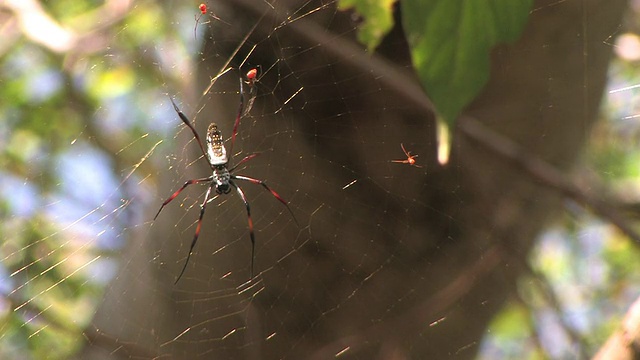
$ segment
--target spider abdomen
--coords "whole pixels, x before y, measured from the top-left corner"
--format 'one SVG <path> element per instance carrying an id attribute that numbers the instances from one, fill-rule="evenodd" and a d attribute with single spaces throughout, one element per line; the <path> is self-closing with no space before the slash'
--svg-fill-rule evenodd
<path id="1" fill-rule="evenodd" d="M 207 155 L 209 158 L 211 165 L 215 166 L 227 164 L 228 160 L 222 136 L 215 123 L 211 123 L 208 128 L 207 135 Z"/>

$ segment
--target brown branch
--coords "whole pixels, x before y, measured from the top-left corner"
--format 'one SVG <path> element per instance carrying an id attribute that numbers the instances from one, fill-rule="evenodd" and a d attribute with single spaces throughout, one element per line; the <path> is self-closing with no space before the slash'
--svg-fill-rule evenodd
<path id="1" fill-rule="evenodd" d="M 590 208 L 600 217 L 606 219 L 616 226 L 623 233 L 634 241 L 636 245 L 640 245 L 640 234 L 631 226 L 629 221 L 614 207 L 608 204 L 615 202 L 605 197 L 597 198 L 581 189 L 565 175 L 549 164 L 538 157 L 533 155 L 511 140 L 487 128 L 476 119 L 469 117 L 462 117 L 458 123 L 458 128 L 465 136 L 479 144 L 496 155 L 508 161 L 529 175 L 532 179 L 548 188 L 553 189 L 565 197 L 571 199 L 584 206 Z M 604 190 L 596 193 L 604 194 Z"/>

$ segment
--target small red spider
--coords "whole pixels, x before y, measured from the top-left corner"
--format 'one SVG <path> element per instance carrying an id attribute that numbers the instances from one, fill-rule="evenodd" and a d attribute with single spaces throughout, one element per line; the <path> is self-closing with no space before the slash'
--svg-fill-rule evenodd
<path id="1" fill-rule="evenodd" d="M 406 150 L 401 142 L 401 147 L 404 153 L 407 157 L 407 159 L 403 160 L 393 160 L 390 162 L 399 163 L 408 164 L 411 166 L 422 168 L 422 166 L 416 164 L 416 160 L 414 159 L 419 156 L 417 155 L 411 155 L 411 152 Z"/>
<path id="2" fill-rule="evenodd" d="M 201 14 L 196 17 L 195 21 L 194 34 L 194 38 L 196 37 L 197 31 L 197 27 L 202 16 L 207 14 L 207 5 L 203 3 L 202 2 L 199 6 L 199 11 L 200 9 Z"/>
<path id="3" fill-rule="evenodd" d="M 251 93 L 255 92 L 254 91 L 254 87 L 256 80 L 257 82 L 258 69 L 256 68 L 251 68 L 246 74 L 246 79 L 247 77 L 246 83 L 249 87 Z"/>
<path id="4" fill-rule="evenodd" d="M 205 3 L 201 3 L 199 6 L 200 13 L 195 19 L 196 25 L 195 23 L 194 32 L 194 37 L 196 37 L 197 31 L 197 27 L 201 18 L 203 15 L 207 15 L 208 11 L 208 7 Z M 212 13 L 208 15 L 210 16 L 216 20 L 220 21 L 226 24 L 228 24 L 215 15 L 215 14 Z"/>
<path id="5" fill-rule="evenodd" d="M 244 82 L 248 85 L 249 89 L 247 93 L 247 104 L 243 116 L 247 116 L 252 107 L 256 97 L 256 89 L 255 84 L 257 80 L 258 74 L 258 68 L 251 68 L 246 74 L 246 79 Z"/>
<path id="6" fill-rule="evenodd" d="M 257 68 L 253 68 L 249 70 L 246 75 L 247 79 L 247 81 L 251 86 L 255 82 L 257 75 L 258 71 Z"/>

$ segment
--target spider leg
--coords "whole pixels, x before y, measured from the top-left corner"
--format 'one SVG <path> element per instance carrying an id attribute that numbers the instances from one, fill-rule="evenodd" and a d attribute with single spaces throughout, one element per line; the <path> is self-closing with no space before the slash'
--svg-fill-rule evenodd
<path id="1" fill-rule="evenodd" d="M 201 206 L 200 213 L 195 232 L 186 261 L 179 275 L 174 284 L 178 283 L 185 271 L 188 263 L 198 239 L 202 224 L 203 217 L 204 215 L 211 191 L 215 183 L 212 183 L 208 188 L 203 202 Z"/>
<path id="2" fill-rule="evenodd" d="M 401 147 L 406 156 L 409 157 L 411 156 L 409 151 L 408 153 L 407 151 L 401 142 Z"/>
<path id="3" fill-rule="evenodd" d="M 170 98 L 172 104 L 174 108 L 174 109 L 180 118 L 189 128 L 192 132 L 202 152 L 202 153 L 207 160 L 209 159 L 206 151 L 202 141 L 201 140 L 195 128 L 187 117 L 181 111 L 177 106 L 172 98 Z"/>
<path id="4" fill-rule="evenodd" d="M 278 200 L 283 204 L 284 204 L 287 209 L 290 213 L 296 224 L 299 228 L 299 224 L 293 212 L 290 208 L 287 202 L 276 192 L 268 186 L 267 186 L 265 182 L 261 180 L 245 176 L 237 175 L 231 175 L 231 179 L 235 179 L 239 180 L 248 181 L 252 183 L 260 185 L 267 190 Z"/>
<path id="5" fill-rule="evenodd" d="M 249 231 L 252 249 L 251 252 L 251 261 L 250 274 L 250 278 L 253 279 L 254 268 L 255 248 L 255 236 L 253 228 L 253 224 L 251 215 L 250 210 L 250 206 L 248 201 L 244 193 L 241 188 L 232 181 L 228 181 L 236 190 L 239 195 L 245 206 L 247 211 Z"/>
<path id="6" fill-rule="evenodd" d="M 196 23 L 194 29 L 194 39 L 197 38 L 197 29 L 200 18 L 201 18 L 202 14 L 201 14 L 196 17 L 195 22 Z M 195 15 L 194 16 L 195 18 Z"/>
<path id="7" fill-rule="evenodd" d="M 254 153 L 245 157 L 239 162 L 230 169 L 229 168 L 229 172 L 233 172 L 237 167 L 246 162 L 254 158 L 260 154 L 261 153 Z"/>
<path id="8" fill-rule="evenodd" d="M 239 124 L 241 119 L 243 115 L 244 105 L 244 95 L 243 84 L 244 82 L 241 76 L 240 79 L 240 102 L 232 133 L 231 144 L 229 148 L 229 151 L 230 157 L 233 157 L 233 148 L 235 141 Z"/>
<path id="9" fill-rule="evenodd" d="M 204 178 L 199 179 L 189 180 L 179 189 L 175 192 L 167 199 L 165 200 L 156 214 L 154 218 L 154 222 L 160 213 L 163 208 L 180 194 L 187 186 L 203 182 L 212 181 L 213 177 L 211 175 L 210 177 Z"/>
<path id="10" fill-rule="evenodd" d="M 247 97 L 245 109 L 243 111 L 243 117 L 247 115 L 251 110 L 255 101 L 257 94 L 257 86 L 255 86 L 256 79 L 254 77 L 253 80 L 249 80 L 248 82 L 244 82 L 249 86 L 248 97 Z"/>

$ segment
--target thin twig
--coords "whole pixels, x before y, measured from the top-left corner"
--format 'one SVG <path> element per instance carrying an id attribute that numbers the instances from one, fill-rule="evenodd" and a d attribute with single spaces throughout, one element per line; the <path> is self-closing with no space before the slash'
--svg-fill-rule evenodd
<path id="1" fill-rule="evenodd" d="M 616 226 L 622 232 L 634 241 L 636 245 L 640 245 L 640 234 L 631 226 L 629 221 L 614 207 L 610 205 L 613 201 L 605 197 L 597 198 L 579 188 L 575 183 L 569 180 L 567 176 L 548 163 L 533 155 L 524 148 L 520 146 L 513 141 L 491 130 L 472 117 L 462 117 L 458 123 L 458 129 L 466 136 L 500 157 L 507 160 L 526 173 L 537 182 L 586 207 L 590 208 L 600 217 L 606 219 Z"/>

